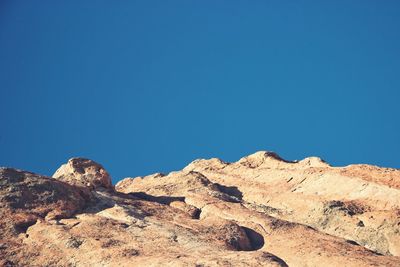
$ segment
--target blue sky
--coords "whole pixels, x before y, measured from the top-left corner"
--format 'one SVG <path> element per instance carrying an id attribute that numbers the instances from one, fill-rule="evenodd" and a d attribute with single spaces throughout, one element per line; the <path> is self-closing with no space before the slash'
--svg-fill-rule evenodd
<path id="1" fill-rule="evenodd" d="M 179 170 L 196 158 L 219 157 L 227 161 L 236 161 L 241 157 L 259 150 L 273 150 L 288 160 L 301 159 L 311 155 L 320 156 L 335 166 L 363 163 L 399 168 L 400 134 L 399 111 L 400 82 L 400 1 L 145 1 L 0 1 L 0 90 L 1 94 L 0 117 L 0 165 L 15 167 L 49 175 L 69 158 L 79 156 L 91 158 L 103 164 L 116 181 L 124 177 Z"/>

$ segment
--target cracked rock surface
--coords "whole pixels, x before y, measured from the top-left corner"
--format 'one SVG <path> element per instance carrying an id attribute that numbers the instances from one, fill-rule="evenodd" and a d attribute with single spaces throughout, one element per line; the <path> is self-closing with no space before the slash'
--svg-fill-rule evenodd
<path id="1" fill-rule="evenodd" d="M 125 179 L 112 186 L 110 174 L 99 164 L 89 159 L 73 158 L 59 168 L 51 178 L 11 168 L 0 168 L 0 266 L 281 266 L 400 266 L 400 170 L 366 165 L 352 165 L 345 167 L 333 167 L 316 156 L 293 162 L 284 160 L 275 153 L 262 151 L 228 164 L 219 159 L 196 160 L 180 171 Z"/>

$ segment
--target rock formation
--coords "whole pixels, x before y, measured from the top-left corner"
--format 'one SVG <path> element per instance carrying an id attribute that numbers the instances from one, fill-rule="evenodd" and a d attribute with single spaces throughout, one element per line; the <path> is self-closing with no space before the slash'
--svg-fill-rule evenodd
<path id="1" fill-rule="evenodd" d="M 99 189 L 97 188 L 111 189 L 112 187 L 111 178 L 107 171 L 99 164 L 93 161 L 88 159 L 78 158 L 72 158 L 65 164 L 63 164 L 54 174 L 52 177 L 70 184 L 80 186 Z"/>
<path id="2" fill-rule="evenodd" d="M 110 176 L 102 166 L 88 159 L 75 158 L 60 167 L 51 178 L 11 168 L 0 168 L 0 266 L 255 266 L 400 266 L 400 170 L 366 165 L 352 165 L 345 167 L 333 167 L 315 156 L 294 162 L 284 160 L 274 153 L 262 151 L 243 158 L 234 163 L 223 162 L 219 159 L 197 160 L 191 163 L 181 171 L 124 179 L 112 187 Z"/>

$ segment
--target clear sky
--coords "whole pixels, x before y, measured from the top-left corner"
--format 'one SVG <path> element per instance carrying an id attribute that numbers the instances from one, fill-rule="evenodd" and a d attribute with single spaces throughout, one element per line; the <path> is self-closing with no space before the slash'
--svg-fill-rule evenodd
<path id="1" fill-rule="evenodd" d="M 116 181 L 124 177 L 179 170 L 196 158 L 218 157 L 229 162 L 259 150 L 273 150 L 288 160 L 301 159 L 308 156 L 319 156 L 335 166 L 363 163 L 400 168 L 400 1 L 190 1 L 11 1 L 1 0 L 0 5 L 0 164 L 49 175 L 69 158 L 78 156 L 91 158 L 104 165 Z"/>

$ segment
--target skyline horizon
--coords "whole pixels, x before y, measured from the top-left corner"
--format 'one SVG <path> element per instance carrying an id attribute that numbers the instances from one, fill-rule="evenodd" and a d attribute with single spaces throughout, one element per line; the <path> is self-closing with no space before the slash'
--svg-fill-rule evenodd
<path id="1" fill-rule="evenodd" d="M 34 2 L 5 1 L 0 2 L 0 89 L 1 97 L 0 165 L 12 166 L 48 175 L 57 167 L 73 156 L 89 158 L 105 165 L 116 180 L 133 174 L 142 175 L 179 169 L 193 159 L 217 157 L 229 162 L 259 150 L 274 151 L 289 160 L 318 156 L 335 166 L 361 163 L 400 169 L 399 152 L 400 46 L 400 1 L 363 1 L 316 3 L 312 1 L 285 3 L 270 1 L 201 2 L 191 1 L 134 1 L 127 3 L 111 3 L 104 1 L 74 3 L 66 1 L 56 2 L 46 0 Z"/>

